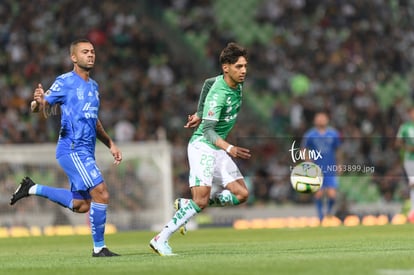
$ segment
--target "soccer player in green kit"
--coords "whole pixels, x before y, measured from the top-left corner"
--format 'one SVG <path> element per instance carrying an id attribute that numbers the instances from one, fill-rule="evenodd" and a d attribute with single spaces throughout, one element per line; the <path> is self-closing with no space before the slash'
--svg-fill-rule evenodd
<path id="1" fill-rule="evenodd" d="M 248 159 L 251 155 L 248 149 L 233 145 L 226 141 L 227 136 L 233 127 L 240 109 L 242 100 L 242 88 L 247 72 L 247 51 L 235 43 L 229 43 L 222 51 L 219 58 L 223 74 L 206 80 L 201 91 L 197 112 L 189 116 L 186 128 L 197 128 L 190 139 L 188 146 L 188 156 L 190 169 L 189 176 L 189 183 L 193 199 L 178 198 L 175 202 L 176 212 L 160 233 L 155 236 L 150 242 L 150 247 L 157 253 L 162 256 L 174 255 L 168 241 L 172 234 L 180 228 L 184 228 L 188 220 L 208 206 L 218 206 L 237 205 L 246 201 L 248 197 L 248 191 L 243 177 L 232 158 L 239 158 Z"/>
<path id="2" fill-rule="evenodd" d="M 410 188 L 409 197 L 410 195 L 411 208 L 410 212 L 408 216 L 408 220 L 412 223 L 414 223 L 414 106 L 408 109 L 409 120 L 403 123 L 400 127 L 397 134 L 396 145 L 403 150 L 404 158 L 404 169 L 408 178 L 408 183 Z"/>

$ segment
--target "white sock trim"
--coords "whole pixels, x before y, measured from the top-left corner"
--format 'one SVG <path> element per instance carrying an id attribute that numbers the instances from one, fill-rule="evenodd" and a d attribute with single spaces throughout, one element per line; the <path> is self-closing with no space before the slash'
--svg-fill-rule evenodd
<path id="1" fill-rule="evenodd" d="M 27 192 L 31 195 L 36 195 L 37 187 L 39 185 L 36 184 L 32 186 L 28 189 L 30 190 Z"/>
<path id="2" fill-rule="evenodd" d="M 105 245 L 101 247 L 94 247 L 93 249 L 95 254 L 96 253 L 97 253 L 101 251 L 101 249 L 105 248 L 107 246 Z"/>

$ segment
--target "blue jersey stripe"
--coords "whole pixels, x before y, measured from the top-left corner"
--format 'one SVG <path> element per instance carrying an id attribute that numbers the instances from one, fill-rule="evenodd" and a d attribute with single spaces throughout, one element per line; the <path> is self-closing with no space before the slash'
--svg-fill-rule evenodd
<path id="1" fill-rule="evenodd" d="M 89 188 L 93 187 L 93 181 L 90 177 L 85 167 L 81 161 L 77 153 L 71 153 L 70 155 L 75 166 L 85 184 L 85 186 Z"/>

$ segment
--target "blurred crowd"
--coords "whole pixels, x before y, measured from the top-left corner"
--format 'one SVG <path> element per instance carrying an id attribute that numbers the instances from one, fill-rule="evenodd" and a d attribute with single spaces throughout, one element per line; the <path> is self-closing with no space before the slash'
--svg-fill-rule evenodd
<path id="1" fill-rule="evenodd" d="M 246 176 L 254 194 L 250 203 L 262 204 L 273 203 L 309 202 L 312 198 L 295 194 L 289 186 L 289 137 L 299 137 L 311 126 L 313 113 L 319 109 L 329 110 L 333 124 L 343 136 L 347 162 L 376 166 L 370 182 L 377 187 L 380 198 L 386 201 L 398 200 L 403 196 L 405 181 L 398 154 L 393 145 L 397 128 L 406 118 L 406 108 L 412 101 L 414 29 L 411 24 L 414 13 L 414 5 L 410 1 L 396 0 L 352 1 L 257 0 L 252 21 L 260 26 L 270 26 L 269 39 L 265 41 L 251 41 L 246 47 L 250 50 L 248 82 L 245 89 L 255 98 L 275 98 L 266 117 L 247 101 L 231 139 L 252 148 L 255 160 L 251 162 L 240 162 L 240 168 Z M 68 0 L 49 1 L 45 0 L 25 1 L 2 0 L 0 4 L 0 91 L 0 144 L 56 142 L 59 125 L 59 116 L 51 116 L 46 120 L 40 116 L 30 114 L 28 109 L 34 87 L 41 82 L 45 88 L 51 85 L 56 76 L 72 69 L 67 48 L 74 38 L 86 37 L 96 46 L 97 62 L 91 76 L 100 84 L 101 102 L 100 118 L 107 130 L 121 146 L 122 142 L 166 139 L 173 144 L 173 175 L 176 196 L 188 195 L 186 145 L 191 132 L 183 128 L 187 115 L 195 111 L 203 79 L 212 75 L 199 75 L 184 67 L 189 62 L 209 68 L 212 74 L 219 73 L 218 54 L 228 41 L 243 41 L 239 33 L 233 33 L 231 28 L 220 28 L 220 0 L 186 0 L 152 1 L 147 6 L 141 1 L 114 0 L 89 2 Z M 166 37 L 158 30 L 164 13 L 173 14 L 178 19 L 173 27 L 179 34 L 206 32 L 206 43 L 194 45 L 201 54 L 200 60 L 189 61 L 190 56 L 175 57 Z M 226 2 L 235 4 L 224 13 L 230 17 L 248 1 Z M 140 208 L 138 190 L 126 204 L 130 207 Z M 243 10 L 240 11 L 238 24 L 243 24 Z M 14 191 L 9 183 L 6 192 Z"/>

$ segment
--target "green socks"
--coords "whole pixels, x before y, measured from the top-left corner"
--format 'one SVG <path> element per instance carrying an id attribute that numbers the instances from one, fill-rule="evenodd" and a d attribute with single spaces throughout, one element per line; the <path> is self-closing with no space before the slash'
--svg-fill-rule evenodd
<path id="1" fill-rule="evenodd" d="M 233 194 L 228 190 L 223 190 L 222 192 L 215 194 L 213 198 L 209 200 L 209 206 L 215 207 L 214 206 L 218 207 L 222 207 L 232 205 L 236 205 L 240 204 L 240 202 L 234 194 Z"/>

